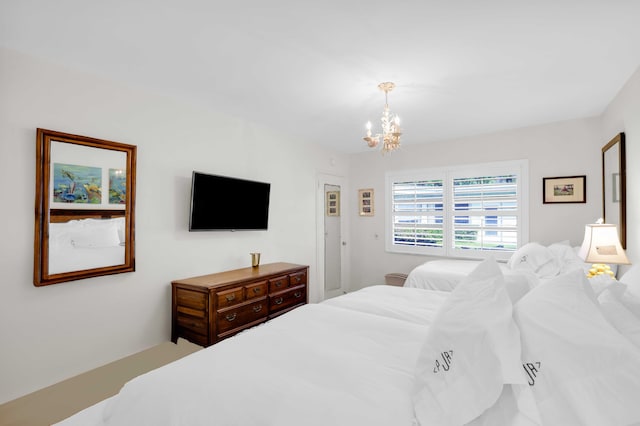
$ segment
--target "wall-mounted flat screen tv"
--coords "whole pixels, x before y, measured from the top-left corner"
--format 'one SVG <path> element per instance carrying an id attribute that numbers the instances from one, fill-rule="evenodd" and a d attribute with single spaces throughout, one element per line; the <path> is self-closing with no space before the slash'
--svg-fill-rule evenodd
<path id="1" fill-rule="evenodd" d="M 225 176 L 208 174 L 194 171 L 192 177 L 189 231 L 222 231 L 251 230 L 266 230 L 268 226 L 270 191 L 270 184 L 266 183 Z"/>

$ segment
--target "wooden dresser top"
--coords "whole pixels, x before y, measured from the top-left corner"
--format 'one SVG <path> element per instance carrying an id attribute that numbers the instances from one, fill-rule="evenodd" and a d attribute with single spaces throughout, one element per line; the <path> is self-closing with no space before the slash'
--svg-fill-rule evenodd
<path id="1" fill-rule="evenodd" d="M 280 262 L 261 265 L 257 267 L 249 267 L 217 273 L 182 279 L 172 281 L 172 284 L 182 284 L 194 286 L 207 287 L 207 288 L 251 280 L 258 279 L 272 275 L 283 274 L 302 268 L 306 268 L 308 266 L 288 263 Z"/>

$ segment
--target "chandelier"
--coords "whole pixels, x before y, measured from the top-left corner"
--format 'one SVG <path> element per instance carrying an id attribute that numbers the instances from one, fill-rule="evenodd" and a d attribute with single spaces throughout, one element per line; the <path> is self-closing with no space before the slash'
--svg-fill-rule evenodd
<path id="1" fill-rule="evenodd" d="M 369 120 L 366 125 L 367 132 L 365 137 L 363 138 L 370 148 L 374 148 L 378 146 L 381 137 L 382 139 L 382 143 L 381 152 L 384 154 L 394 151 L 400 147 L 400 138 L 402 134 L 399 123 L 399 118 L 396 114 L 391 120 L 391 113 L 388 104 L 388 93 L 395 88 L 395 84 L 392 82 L 383 82 L 378 85 L 378 88 L 385 93 L 385 104 L 382 117 L 381 116 L 382 134 L 377 134 L 373 137 L 371 130 L 372 125 Z"/>

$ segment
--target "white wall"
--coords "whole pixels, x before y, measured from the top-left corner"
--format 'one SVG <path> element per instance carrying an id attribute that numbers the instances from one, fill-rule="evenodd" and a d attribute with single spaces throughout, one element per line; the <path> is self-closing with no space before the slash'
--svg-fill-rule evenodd
<path id="1" fill-rule="evenodd" d="M 0 48 L 0 180 L 2 187 L 0 262 L 0 403 L 170 339 L 170 283 L 173 279 L 250 266 L 249 252 L 262 251 L 262 263 L 284 261 L 310 265 L 310 300 L 318 300 L 323 292 L 316 279 L 315 189 L 317 172 L 346 176 L 347 158 L 251 123 L 136 90 L 90 75 L 76 72 Z M 138 146 L 136 221 L 136 272 L 90 279 L 37 288 L 32 285 L 35 158 L 36 127 L 133 144 Z M 265 232 L 187 232 L 191 173 L 193 169 L 271 182 L 272 186 L 269 230 Z"/>
<path id="2" fill-rule="evenodd" d="M 384 156 L 377 151 L 353 155 L 350 162 L 350 191 L 356 195 L 359 188 L 375 188 L 375 217 L 358 217 L 355 201 L 349 209 L 351 234 L 360 236 L 351 243 L 352 257 L 351 282 L 352 290 L 368 285 L 384 283 L 384 274 L 391 272 L 408 272 L 416 266 L 426 261 L 429 257 L 385 252 L 385 172 L 399 170 L 522 159 L 529 159 L 530 216 L 529 240 L 546 244 L 569 239 L 574 246 L 582 242 L 585 224 L 594 222 L 601 214 L 601 146 L 607 142 L 601 138 L 600 118 L 590 118 L 514 130 L 430 144 L 415 145 L 405 144 L 401 151 Z M 583 204 L 542 204 L 542 177 L 587 175 L 587 202 Z M 405 135 L 410 135 L 410 130 L 407 126 Z"/>
<path id="3" fill-rule="evenodd" d="M 640 213 L 640 165 L 640 67 L 628 81 L 605 111 L 602 118 L 602 130 L 601 139 L 610 141 L 617 133 L 625 132 L 627 187 L 626 197 L 627 205 L 627 255 L 632 264 L 640 261 L 640 224 L 638 220 Z"/>

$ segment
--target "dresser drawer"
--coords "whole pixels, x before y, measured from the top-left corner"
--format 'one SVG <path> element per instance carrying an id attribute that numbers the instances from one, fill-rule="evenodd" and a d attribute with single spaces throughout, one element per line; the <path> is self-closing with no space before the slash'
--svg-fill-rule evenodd
<path id="1" fill-rule="evenodd" d="M 270 313 L 274 313 L 281 310 L 286 309 L 294 305 L 306 303 L 306 286 L 302 285 L 302 286 L 291 288 L 290 290 L 271 295 L 269 297 Z"/>
<path id="2" fill-rule="evenodd" d="M 217 325 L 218 323 L 217 333 L 220 334 L 233 329 L 241 327 L 247 324 L 267 317 L 268 311 L 267 298 L 263 298 L 250 303 L 245 303 L 241 305 L 226 309 L 218 310 L 217 315 Z"/>
<path id="3" fill-rule="evenodd" d="M 266 296 L 268 287 L 268 281 L 260 281 L 262 282 L 253 283 L 245 286 L 245 298 L 247 301 L 252 299 L 259 298 Z"/>
<path id="4" fill-rule="evenodd" d="M 218 309 L 231 306 L 236 305 L 244 301 L 244 287 L 237 287 L 232 289 L 221 291 L 216 294 L 217 298 L 217 303 Z"/>
<path id="5" fill-rule="evenodd" d="M 290 279 L 289 278 L 290 286 L 292 287 L 304 284 L 307 284 L 307 275 L 306 271 L 303 271 L 295 273 L 289 275 Z"/>
<path id="6" fill-rule="evenodd" d="M 283 275 L 285 276 L 280 276 L 269 280 L 269 293 L 273 293 L 281 291 L 287 289 L 289 286 L 289 276 L 287 275 Z"/>

